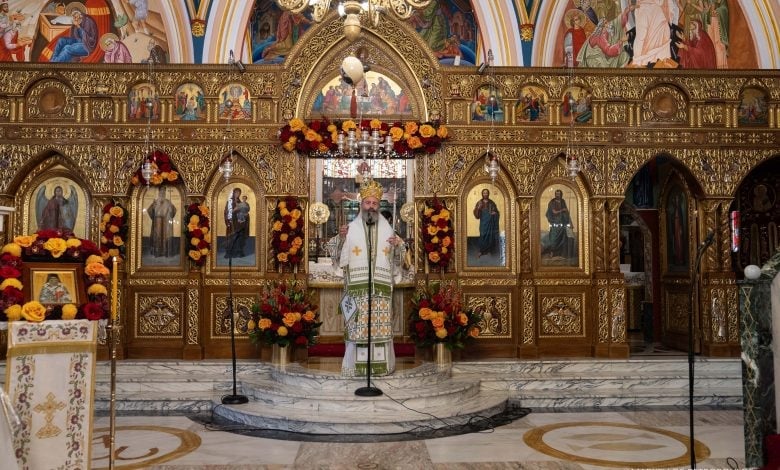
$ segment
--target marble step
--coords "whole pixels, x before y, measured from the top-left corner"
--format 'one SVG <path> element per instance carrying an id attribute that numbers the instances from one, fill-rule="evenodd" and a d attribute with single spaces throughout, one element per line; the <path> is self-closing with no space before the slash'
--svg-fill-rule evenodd
<path id="1" fill-rule="evenodd" d="M 279 383 L 320 390 L 347 391 L 352 391 L 366 383 L 366 379 L 346 378 L 337 373 L 317 371 L 304 367 L 299 364 L 287 365 L 284 369 L 271 369 L 270 374 L 272 379 Z M 389 388 L 396 389 L 406 387 L 411 382 L 418 386 L 433 386 L 449 380 L 452 376 L 451 368 L 440 368 L 432 363 L 424 363 L 411 370 L 398 371 L 392 375 L 372 377 L 372 382 L 376 383 L 379 388 Z"/>
<path id="2" fill-rule="evenodd" d="M 279 383 L 272 380 L 242 380 L 242 391 L 251 401 L 262 402 L 280 408 L 289 408 L 314 411 L 360 411 L 369 413 L 393 410 L 395 406 L 387 408 L 387 404 L 401 403 L 412 408 L 425 408 L 442 405 L 458 408 L 459 404 L 472 399 L 480 393 L 480 381 L 465 379 L 453 379 L 433 385 L 417 384 L 412 380 L 407 381 L 406 386 L 394 388 L 372 380 L 372 385 L 383 391 L 385 399 L 373 400 L 355 396 L 355 390 L 366 385 L 366 381 L 348 381 L 352 385 L 343 390 L 325 390 Z"/>
<path id="3" fill-rule="evenodd" d="M 439 404 L 416 408 L 394 401 L 385 395 L 377 397 L 350 397 L 356 405 L 354 410 L 313 410 L 284 408 L 271 403 L 250 400 L 248 404 L 236 405 L 224 405 L 215 401 L 214 414 L 252 428 L 314 434 L 386 434 L 416 431 L 426 429 L 436 429 L 465 424 L 476 420 L 487 419 L 504 411 L 507 406 L 507 393 L 494 391 L 482 391 L 472 398 L 457 404 Z M 365 410 L 359 403 L 374 402 L 370 407 L 372 411 Z"/>

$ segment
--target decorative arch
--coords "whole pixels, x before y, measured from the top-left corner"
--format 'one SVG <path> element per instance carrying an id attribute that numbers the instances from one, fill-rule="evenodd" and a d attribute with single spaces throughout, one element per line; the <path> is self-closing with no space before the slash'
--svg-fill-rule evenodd
<path id="1" fill-rule="evenodd" d="M 50 149 L 36 156 L 29 166 L 29 171 L 19 173 L 22 177 L 16 184 L 12 184 L 10 188 L 15 188 L 14 206 L 23 208 L 15 219 L 15 233 L 33 233 L 37 231 L 36 210 L 36 193 L 51 181 L 73 181 L 79 199 L 75 221 L 74 231 L 75 235 L 81 238 L 89 238 L 91 227 L 93 189 L 87 176 L 81 172 L 77 164 L 54 149 Z M 73 190 L 67 187 L 66 191 Z"/>
<path id="2" fill-rule="evenodd" d="M 287 120 L 296 116 L 303 116 L 310 109 L 323 81 L 337 76 L 343 57 L 365 51 L 368 55 L 363 62 L 374 70 L 384 73 L 396 80 L 403 88 L 409 90 L 409 98 L 413 108 L 418 110 L 418 120 L 434 120 L 442 117 L 440 64 L 416 32 L 407 25 L 385 16 L 376 27 L 364 25 L 361 37 L 353 43 L 347 41 L 343 34 L 343 23 L 334 10 L 322 23 L 314 25 L 304 37 L 291 50 L 285 61 L 287 72 L 283 76 L 282 89 L 288 90 L 280 104 L 283 119 Z M 299 80 L 303 86 L 297 85 Z"/>

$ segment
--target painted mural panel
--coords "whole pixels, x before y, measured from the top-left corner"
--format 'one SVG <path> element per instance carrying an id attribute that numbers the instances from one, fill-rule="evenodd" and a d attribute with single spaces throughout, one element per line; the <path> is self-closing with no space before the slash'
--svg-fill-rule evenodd
<path id="1" fill-rule="evenodd" d="M 81 238 L 87 237 L 87 220 L 86 216 L 89 202 L 86 194 L 83 188 L 73 180 L 67 177 L 58 176 L 48 179 L 35 188 L 31 194 L 31 205 L 30 224 L 27 231 L 31 233 L 41 230 L 58 230 L 72 233 Z"/>
<path id="2" fill-rule="evenodd" d="M 453 65 L 476 65 L 478 61 L 476 57 L 478 31 L 470 1 L 460 0 L 443 0 L 436 2 L 432 2 L 427 7 L 415 11 L 409 21 L 427 44 L 442 64 Z"/>
<path id="3" fill-rule="evenodd" d="M 766 92 L 760 89 L 752 87 L 747 87 L 741 94 L 741 101 L 738 110 L 738 121 L 739 125 L 754 126 L 766 126 L 768 123 L 768 107 L 767 105 L 768 97 Z"/>
<path id="4" fill-rule="evenodd" d="M 167 63 L 167 37 L 158 7 L 146 0 L 89 0 L 65 2 L 54 0 L 9 0 L 0 2 L 0 61 L 35 62 L 119 63 L 146 62 Z"/>
<path id="5" fill-rule="evenodd" d="M 157 93 L 155 86 L 148 83 L 144 83 L 133 86 L 128 93 L 128 121 L 133 121 L 160 120 L 160 99 Z"/>
<path id="6" fill-rule="evenodd" d="M 475 94 L 474 100 L 471 106 L 471 115 L 472 121 L 504 122 L 505 118 L 505 114 L 503 110 L 503 97 L 501 91 L 491 85 L 482 85 L 477 90 Z"/>
<path id="7" fill-rule="evenodd" d="M 548 96 L 546 91 L 540 87 L 536 86 L 524 86 L 521 91 L 521 97 L 517 102 L 515 106 L 515 114 L 518 122 L 547 122 L 549 118 L 548 113 Z"/>
<path id="8" fill-rule="evenodd" d="M 566 123 L 571 123 L 572 119 L 576 123 L 586 123 L 592 121 L 592 94 L 590 90 L 577 86 L 567 88 L 561 101 L 560 114 L 561 112 L 561 122 Z"/>
<path id="9" fill-rule="evenodd" d="M 252 120 L 252 106 L 250 92 L 247 87 L 239 83 L 231 83 L 224 87 L 219 92 L 220 100 L 218 106 L 218 115 L 220 119 L 231 120 Z"/>
<path id="10" fill-rule="evenodd" d="M 579 201 L 576 193 L 569 186 L 562 184 L 553 184 L 544 189 L 539 201 L 540 212 L 539 222 L 540 230 L 540 250 L 542 266 L 579 266 L 579 241 L 580 227 L 576 226 L 579 221 Z"/>
<path id="11" fill-rule="evenodd" d="M 392 116 L 413 114 L 408 95 L 394 80 L 378 72 L 369 71 L 365 73 L 365 78 L 354 87 L 346 83 L 341 76 L 335 77 L 322 88 L 312 107 L 312 114 L 323 114 L 333 117 L 352 115 L 351 110 L 354 106 L 355 115 L 376 116 L 388 115 Z"/>
<path id="12" fill-rule="evenodd" d="M 181 121 L 205 121 L 207 112 L 205 96 L 202 88 L 198 85 L 193 83 L 185 83 L 178 87 L 175 94 L 174 120 Z"/>
<path id="13" fill-rule="evenodd" d="M 281 10 L 275 3 L 264 0 L 256 0 L 249 24 L 249 31 L 251 39 L 252 57 L 252 62 L 262 64 L 282 63 L 292 48 L 309 28 L 313 21 L 304 14 Z"/>
<path id="14" fill-rule="evenodd" d="M 732 41 L 733 31 L 747 30 L 748 26 L 741 8 L 736 0 L 571 0 L 562 18 L 556 57 L 553 65 L 592 67 L 684 68 L 688 69 L 755 68 L 757 63 L 754 46 L 749 38 Z"/>

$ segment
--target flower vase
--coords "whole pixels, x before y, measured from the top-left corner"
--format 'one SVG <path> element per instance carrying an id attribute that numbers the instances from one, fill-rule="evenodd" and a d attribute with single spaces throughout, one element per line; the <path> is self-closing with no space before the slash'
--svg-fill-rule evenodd
<path id="1" fill-rule="evenodd" d="M 437 366 L 442 367 L 450 367 L 452 363 L 452 354 L 450 349 L 446 347 L 445 343 L 434 343 L 434 362 Z"/>
<path id="2" fill-rule="evenodd" d="M 292 346 L 281 346 L 277 344 L 273 344 L 272 347 L 271 364 L 274 366 L 283 368 L 292 362 L 291 358 L 292 356 Z"/>

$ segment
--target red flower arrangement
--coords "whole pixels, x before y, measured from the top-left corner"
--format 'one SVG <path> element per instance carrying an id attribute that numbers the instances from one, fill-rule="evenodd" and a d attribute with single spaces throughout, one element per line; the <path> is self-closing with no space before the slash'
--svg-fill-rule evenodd
<path id="1" fill-rule="evenodd" d="M 444 343 L 448 349 L 462 349 L 468 340 L 479 335 L 480 330 L 477 325 L 481 318 L 481 314 L 473 309 L 464 309 L 462 302 L 462 293 L 454 286 L 434 283 L 429 287 L 415 294 L 412 300 L 413 309 L 410 318 L 410 337 L 418 347 L 428 347 L 436 343 Z"/>
<path id="2" fill-rule="evenodd" d="M 156 186 L 163 184 L 175 184 L 179 178 L 179 174 L 177 169 L 171 161 L 168 154 L 160 150 L 153 150 L 147 157 L 139 168 L 131 178 L 131 183 L 135 186 L 139 186 L 143 184 L 150 184 Z M 142 174 L 143 163 L 150 163 L 153 172 L 148 183 Z"/>
<path id="3" fill-rule="evenodd" d="M 0 321 L 12 321 L 24 319 L 30 321 L 42 321 L 48 319 L 61 319 L 84 318 L 90 320 L 97 320 L 108 318 L 110 309 L 108 296 L 109 270 L 104 264 L 104 260 L 100 250 L 93 242 L 75 237 L 72 233 L 55 230 L 42 230 L 32 235 L 15 237 L 14 241 L 4 246 L 0 255 Z M 53 305 L 44 305 L 34 299 L 25 303 L 21 278 L 25 258 L 46 261 L 60 261 L 85 262 L 84 275 L 87 291 L 87 301 L 79 307 L 73 304 Z"/>
<path id="4" fill-rule="evenodd" d="M 437 267 L 443 270 L 447 268 L 454 252 L 454 231 L 453 231 L 450 211 L 446 207 L 436 196 L 432 200 L 426 202 L 426 207 L 422 213 L 422 239 L 427 262 L 433 267 Z"/>
<path id="5" fill-rule="evenodd" d="M 102 208 L 102 218 L 99 227 L 101 233 L 100 246 L 100 251 L 103 258 L 104 262 L 108 262 L 114 257 L 120 257 L 124 258 L 126 251 L 126 243 L 128 227 L 127 220 L 127 212 L 119 202 L 115 201 L 111 201 Z"/>
<path id="6" fill-rule="evenodd" d="M 209 218 L 208 217 L 209 212 L 208 207 L 192 203 L 187 208 L 187 219 L 188 223 L 186 231 L 187 237 L 190 242 L 191 247 L 188 253 L 188 258 L 198 266 L 204 265 L 210 250 L 210 239 L 211 239 Z"/>
<path id="7" fill-rule="evenodd" d="M 297 266 L 303 258 L 303 249 L 305 240 L 303 215 L 296 197 L 288 196 L 277 201 L 276 207 L 271 219 L 271 243 L 274 257 L 277 267 L 290 266 Z"/>
<path id="8" fill-rule="evenodd" d="M 326 118 L 305 123 L 302 119 L 294 118 L 286 125 L 281 128 L 278 135 L 283 148 L 289 152 L 311 153 L 312 152 L 325 153 L 337 150 L 339 134 L 344 134 L 351 130 L 366 130 L 371 131 L 378 130 L 380 138 L 383 142 L 387 134 L 391 136 L 395 152 L 401 155 L 416 154 L 434 154 L 449 136 L 447 127 L 438 121 L 421 123 L 413 121 L 388 123 L 375 119 L 370 120 L 366 119 L 357 123 L 353 120 L 337 121 L 331 121 Z"/>
<path id="9" fill-rule="evenodd" d="M 260 302 L 253 305 L 251 317 L 248 326 L 250 340 L 254 343 L 276 344 L 280 346 L 296 345 L 306 347 L 315 343 L 318 329 L 321 324 L 319 320 L 318 307 L 312 304 L 303 285 L 296 281 L 289 282 L 284 279 L 270 284 L 265 284 L 261 293 Z"/>

